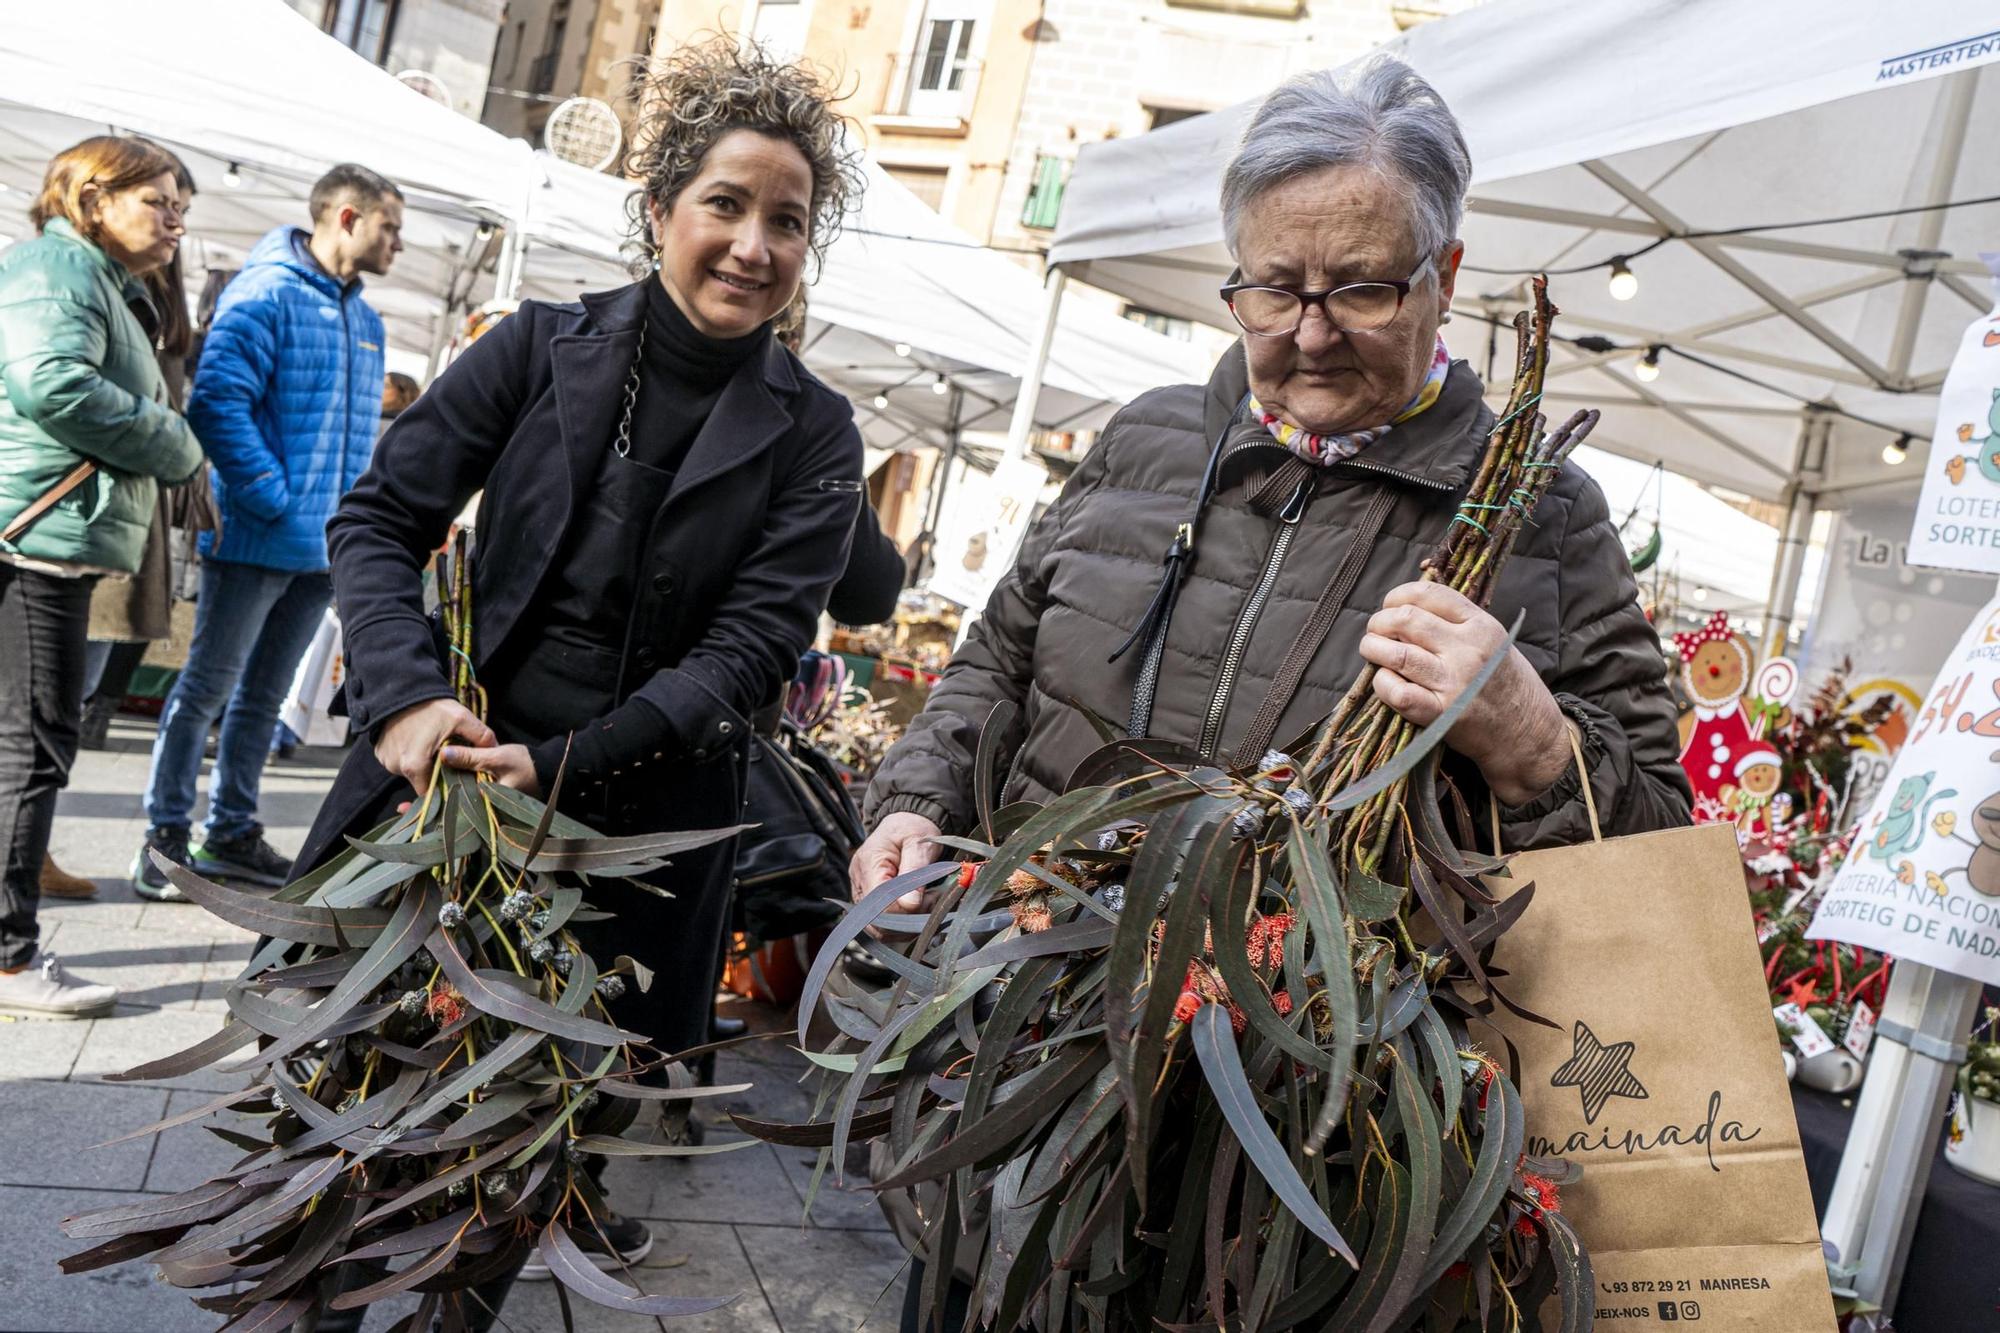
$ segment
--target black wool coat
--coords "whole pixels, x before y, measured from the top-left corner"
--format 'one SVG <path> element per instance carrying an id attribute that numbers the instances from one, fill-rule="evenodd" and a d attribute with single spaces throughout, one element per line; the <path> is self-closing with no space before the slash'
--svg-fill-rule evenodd
<path id="1" fill-rule="evenodd" d="M 647 302 L 644 282 L 565 305 L 529 301 L 455 361 L 382 438 L 371 465 L 327 525 L 333 582 L 347 647 L 346 709 L 356 730 L 368 737 L 404 707 L 452 695 L 433 623 L 424 611 L 421 574 L 472 494 L 481 492 L 472 580 L 475 665 L 489 694 L 504 700 L 508 682 L 495 666 L 513 659 L 537 623 L 537 599 L 557 563 L 615 432 Z M 728 826 L 739 821 L 747 718 L 791 677 L 846 557 L 861 497 L 862 448 L 849 405 L 774 341 L 736 372 L 689 450 L 652 531 L 647 637 L 629 636 L 621 695 L 650 702 L 658 734 L 643 737 L 644 766 L 627 771 L 589 810 L 563 805 L 620 833 Z M 614 951 L 634 954 L 658 973 L 650 995 L 629 991 L 622 1020 L 670 1051 L 703 1041 L 734 853 L 733 841 L 679 857 L 661 878 L 671 900 L 610 884 L 591 891 L 596 905 L 618 912 Z M 408 787 L 380 767 L 366 742 L 354 746 L 323 806 L 297 866 L 304 873 L 407 799 Z"/>

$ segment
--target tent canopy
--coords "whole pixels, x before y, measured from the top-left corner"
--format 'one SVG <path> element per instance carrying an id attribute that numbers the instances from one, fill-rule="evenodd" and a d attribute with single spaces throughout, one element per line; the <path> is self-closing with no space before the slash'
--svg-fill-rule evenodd
<path id="1" fill-rule="evenodd" d="M 407 195 L 405 251 L 387 277 L 368 279 L 367 298 L 383 315 L 392 346 L 407 354 L 428 354 L 451 331 L 446 311 L 472 308 L 495 294 L 493 271 L 506 227 L 528 237 L 518 296 L 560 300 L 630 281 L 623 250 L 630 184 L 541 154 L 416 93 L 274 0 L 204 0 L 197 22 L 182 8 L 146 0 L 84 0 L 71 6 L 19 6 L 0 30 L 0 215 L 0 238 L 26 234 L 25 210 L 51 155 L 86 135 L 122 129 L 155 137 L 183 155 L 202 190 L 191 216 L 185 264 L 194 283 L 206 267 L 236 267 L 259 236 L 278 224 L 305 224 L 309 185 L 332 163 L 356 159 L 396 181 Z M 1035 275 L 965 238 L 871 163 L 865 209 L 833 251 L 813 297 L 817 340 L 810 364 L 854 398 L 866 431 L 883 446 L 941 438 L 951 397 L 929 391 L 939 370 L 962 387 L 961 427 L 1002 429 L 1042 306 Z M 1037 422 L 1049 429 L 1087 429 L 1144 389 L 1207 373 L 1190 347 L 1099 309 L 1076 307 L 1065 320 Z M 871 406 L 877 392 L 892 401 L 885 414 Z"/>
<path id="2" fill-rule="evenodd" d="M 1958 0 L 1912 0 L 1890 7 L 1821 4 L 1811 0 L 1595 0 L 1498 0 L 1409 32 L 1387 47 L 1433 82 L 1462 123 L 1476 176 L 1462 235 L 1467 246 L 1446 341 L 1492 380 L 1506 378 L 1512 333 L 1485 324 L 1524 306 L 1526 272 L 1548 270 L 1564 336 L 1602 336 L 1613 349 L 1558 349 L 1547 395 L 1552 417 L 1586 405 L 1605 410 L 1593 444 L 1707 482 L 1775 499 L 1798 473 L 1808 402 L 1831 403 L 1874 424 L 1830 417 L 1827 460 L 1807 488 L 1830 491 L 1898 477 L 1879 455 L 1899 430 L 1929 436 L 1940 382 L 1965 324 L 1993 306 L 1980 250 L 2000 248 L 2000 204 L 1810 225 L 1781 225 L 2000 195 L 2000 157 L 1967 140 L 1970 128 L 2000 123 L 2000 36 L 1992 16 Z M 1230 268 L 1217 203 L 1220 176 L 1256 105 L 1255 100 L 1144 135 L 1086 147 L 1071 178 L 1051 259 L 1075 277 L 1156 310 L 1230 327 L 1215 289 Z M 1658 243 L 1630 263 L 1640 288 L 1627 302 L 1609 296 L 1607 263 Z M 1659 379 L 1643 383 L 1632 372 L 1650 346 L 1665 346 Z"/>

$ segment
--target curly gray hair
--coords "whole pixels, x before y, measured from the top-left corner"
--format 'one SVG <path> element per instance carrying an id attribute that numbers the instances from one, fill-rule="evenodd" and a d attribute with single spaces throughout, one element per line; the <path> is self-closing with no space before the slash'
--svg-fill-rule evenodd
<path id="1" fill-rule="evenodd" d="M 645 186 L 628 202 L 628 250 L 634 254 L 634 270 L 651 266 L 658 258 L 648 212 L 649 203 L 669 210 L 681 191 L 698 174 L 709 150 L 729 131 L 744 129 L 793 144 L 807 160 L 812 176 L 810 246 L 814 261 L 822 262 L 846 215 L 858 205 L 863 183 L 858 153 L 849 146 L 848 119 L 831 108 L 841 95 L 825 75 L 805 65 L 781 63 L 756 45 L 741 50 L 734 39 L 720 36 L 682 47 L 669 57 L 642 66 L 631 89 L 637 110 L 625 171 Z"/>
<path id="2" fill-rule="evenodd" d="M 1331 167 L 1370 167 L 1406 191 L 1413 230 L 1422 256 L 1435 256 L 1456 239 L 1471 181 L 1471 161 L 1460 126 L 1436 90 L 1406 63 L 1383 55 L 1342 76 L 1326 70 L 1300 75 L 1280 86 L 1257 109 L 1223 178 L 1221 201 L 1226 243 L 1233 256 L 1245 213 L 1261 195 L 1296 176 Z"/>

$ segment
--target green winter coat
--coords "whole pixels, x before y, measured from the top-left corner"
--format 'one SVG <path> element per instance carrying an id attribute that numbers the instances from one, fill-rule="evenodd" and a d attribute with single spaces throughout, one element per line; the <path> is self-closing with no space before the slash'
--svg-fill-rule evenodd
<path id="1" fill-rule="evenodd" d="M 51 219 L 41 235 L 0 253 L 0 528 L 87 460 L 98 464 L 98 471 L 2 551 L 43 560 L 72 562 L 130 573 L 138 569 L 155 512 L 157 483 L 187 481 L 204 463 L 201 447 L 189 425 L 171 406 L 152 342 L 129 303 L 148 301 L 143 283 L 62 219 Z"/>

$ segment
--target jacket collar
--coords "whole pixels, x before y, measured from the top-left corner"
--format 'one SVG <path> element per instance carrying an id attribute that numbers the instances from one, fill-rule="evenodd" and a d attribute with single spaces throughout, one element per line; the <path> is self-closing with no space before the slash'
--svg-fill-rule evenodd
<path id="1" fill-rule="evenodd" d="M 607 334 L 634 334 L 646 317 L 648 293 L 647 284 L 659 280 L 649 273 L 645 278 L 621 288 L 584 294 L 580 299 L 594 327 Z M 747 364 L 756 367 L 762 379 L 772 388 L 787 394 L 798 392 L 799 386 L 791 355 L 772 337 L 759 356 Z M 629 370 L 629 361 L 623 369 Z"/>
<path id="2" fill-rule="evenodd" d="M 302 281 L 338 301 L 361 291 L 362 283 L 359 275 L 343 283 L 323 269 L 309 249 L 310 230 L 288 224 L 273 229 L 255 244 L 245 262 L 245 269 L 266 265 L 276 266 L 297 275 Z"/>
<path id="3" fill-rule="evenodd" d="M 152 301 L 144 282 L 136 277 L 120 262 L 108 254 L 102 247 L 81 234 L 65 217 L 51 217 L 43 223 L 42 234 L 75 247 L 89 257 L 92 263 L 108 276 L 119 289 L 126 302 L 140 301 L 151 311 Z"/>
<path id="4" fill-rule="evenodd" d="M 585 330 L 552 338 L 550 348 L 558 421 L 569 465 L 571 504 L 592 485 L 604 452 L 612 447 L 624 401 L 624 388 L 638 350 L 638 330 L 645 316 L 648 278 L 623 288 L 585 295 L 580 299 L 591 321 Z M 666 504 L 673 505 L 687 492 L 765 451 L 791 427 L 794 419 L 774 390 L 788 395 L 798 388 L 789 353 L 772 338 L 762 354 L 747 361 L 729 381 L 693 442 L 672 484 Z"/>
<path id="5" fill-rule="evenodd" d="M 1483 401 L 1483 386 L 1465 361 L 1453 361 L 1438 400 L 1427 410 L 1396 427 L 1356 457 L 1325 469 L 1332 474 L 1382 476 L 1435 491 L 1455 492 L 1466 486 L 1492 424 L 1493 414 Z M 1209 439 L 1224 437 L 1224 486 L 1256 468 L 1268 469 L 1290 455 L 1260 425 L 1237 412 L 1249 386 L 1244 346 L 1240 339 L 1222 357 L 1211 376 L 1204 401 L 1204 430 Z"/>

